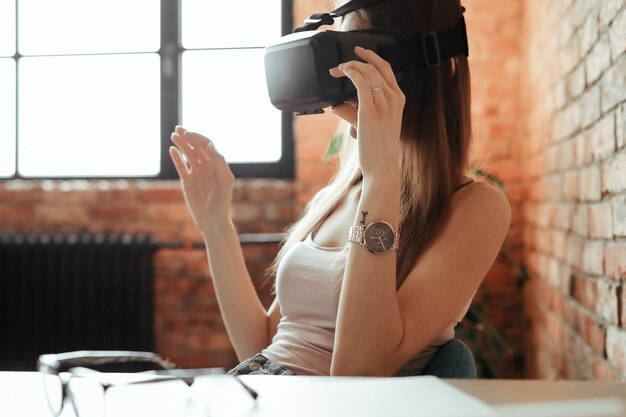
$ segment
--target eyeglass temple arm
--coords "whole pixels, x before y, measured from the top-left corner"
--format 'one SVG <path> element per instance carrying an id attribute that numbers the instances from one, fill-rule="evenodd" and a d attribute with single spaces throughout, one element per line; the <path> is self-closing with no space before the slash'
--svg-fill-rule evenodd
<path id="1" fill-rule="evenodd" d="M 151 383 L 166 382 L 177 380 L 181 380 L 189 386 L 191 386 L 195 380 L 195 377 L 216 374 L 218 369 L 221 370 L 221 368 L 206 368 L 208 369 L 188 370 L 172 370 L 176 372 L 171 373 L 155 371 L 149 371 L 137 373 L 143 375 L 157 375 L 161 376 L 151 379 L 145 379 L 124 383 L 121 385 L 131 385 Z M 92 369 L 81 367 L 70 368 L 70 371 L 73 375 L 80 376 L 86 376 L 103 373 Z M 255 401 L 258 397 L 258 393 L 242 381 L 239 377 L 235 377 L 235 379 Z M 116 384 L 100 382 L 105 390 Z"/>
<path id="2" fill-rule="evenodd" d="M 38 368 L 46 367 L 58 370 L 81 366 L 82 365 L 97 366 L 116 363 L 150 362 L 157 364 L 165 369 L 174 369 L 176 366 L 172 363 L 164 359 L 158 354 L 150 352 L 116 351 L 108 351 L 104 352 L 94 351 L 77 351 L 55 354 L 45 354 L 40 356 L 38 362 Z"/>

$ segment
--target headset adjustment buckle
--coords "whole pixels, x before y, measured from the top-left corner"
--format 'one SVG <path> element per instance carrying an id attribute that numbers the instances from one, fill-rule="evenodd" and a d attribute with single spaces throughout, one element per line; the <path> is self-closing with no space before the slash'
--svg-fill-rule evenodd
<path id="1" fill-rule="evenodd" d="M 426 68 L 431 69 L 437 67 L 441 64 L 441 59 L 440 52 L 437 35 L 435 32 L 430 32 L 422 35 L 421 38 L 422 48 L 424 56 Z"/>
<path id="2" fill-rule="evenodd" d="M 305 31 L 316 30 L 321 26 L 326 25 L 330 25 L 334 24 L 334 18 L 337 17 L 335 13 L 314 13 L 305 20 L 304 24 L 298 27 L 293 30 L 294 33 L 299 32 Z"/>

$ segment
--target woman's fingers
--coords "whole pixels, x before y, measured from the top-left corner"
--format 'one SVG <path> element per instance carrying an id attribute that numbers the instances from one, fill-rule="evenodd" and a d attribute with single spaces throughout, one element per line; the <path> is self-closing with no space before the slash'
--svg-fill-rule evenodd
<path id="1" fill-rule="evenodd" d="M 178 125 L 175 128 L 175 133 L 179 134 L 179 135 L 183 136 L 186 131 L 182 126 Z"/>
<path id="2" fill-rule="evenodd" d="M 222 156 L 217 150 L 213 142 L 208 138 L 196 132 L 186 131 L 185 134 L 185 138 L 189 140 L 194 148 L 202 149 L 201 150 L 207 157 L 216 156 Z"/>
<path id="3" fill-rule="evenodd" d="M 395 75 L 392 68 L 390 64 L 373 51 L 356 46 L 355 51 L 356 55 L 375 67 L 377 71 L 381 74 L 387 86 L 393 89 L 399 89 Z"/>
<path id="4" fill-rule="evenodd" d="M 170 146 L 169 151 L 170 156 L 172 160 L 176 170 L 180 178 L 185 179 L 190 173 L 189 167 L 184 160 L 178 148 L 174 146 Z"/>
<path id="5" fill-rule="evenodd" d="M 171 137 L 172 142 L 176 145 L 179 151 L 184 159 L 188 163 L 190 167 L 200 164 L 202 158 L 206 158 L 206 155 L 201 152 L 189 142 L 186 137 L 173 133 Z"/>
<path id="6" fill-rule="evenodd" d="M 197 167 L 204 165 L 210 161 L 216 162 L 221 160 L 221 164 L 212 164 L 213 167 L 219 171 L 223 171 L 222 167 L 217 165 L 223 165 L 227 166 L 225 159 L 216 149 L 212 141 L 199 133 L 189 131 L 177 125 L 174 133 L 172 133 L 171 138 L 174 143 L 178 148 L 176 150 L 179 158 L 183 165 L 179 165 L 179 167 L 188 166 L 187 171 L 182 171 L 190 173 Z"/>
<path id="7" fill-rule="evenodd" d="M 331 107 L 330 111 L 353 126 L 357 126 L 358 116 L 358 111 L 355 107 L 350 105 L 351 104 L 343 103 Z"/>
<path id="8" fill-rule="evenodd" d="M 175 133 L 171 134 L 171 140 L 178 148 L 183 154 L 187 160 L 193 155 L 194 149 L 192 145 L 186 140 L 181 136 Z"/>

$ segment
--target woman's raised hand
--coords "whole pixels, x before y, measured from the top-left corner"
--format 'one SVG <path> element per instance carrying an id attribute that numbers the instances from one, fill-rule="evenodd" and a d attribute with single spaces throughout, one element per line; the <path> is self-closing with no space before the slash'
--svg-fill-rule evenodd
<path id="1" fill-rule="evenodd" d="M 400 150 L 400 140 L 402 117 L 405 101 L 405 96 L 398 85 L 390 64 L 374 52 L 360 47 L 355 47 L 355 54 L 366 62 L 350 61 L 331 69 L 330 74 L 334 77 L 339 78 L 345 76 L 351 80 L 357 89 L 358 107 L 350 103 L 344 103 L 331 107 L 332 112 L 352 125 L 357 134 L 361 169 L 364 176 L 389 174 L 390 169 L 397 168 L 399 174 Z"/>
<path id="2" fill-rule="evenodd" d="M 225 159 L 216 149 L 211 140 L 197 133 L 188 131 L 178 125 L 172 134 L 171 139 L 175 145 L 169 148 L 169 153 L 180 178 L 186 203 L 195 223 L 203 233 L 209 232 L 212 227 L 220 227 L 230 220 L 230 210 L 235 179 Z"/>

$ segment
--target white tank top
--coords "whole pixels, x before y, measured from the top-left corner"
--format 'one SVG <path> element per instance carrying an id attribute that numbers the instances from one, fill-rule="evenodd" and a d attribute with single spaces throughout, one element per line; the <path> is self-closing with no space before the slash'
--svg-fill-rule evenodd
<path id="1" fill-rule="evenodd" d="M 340 291 L 347 254 L 347 249 L 322 247 L 316 244 L 309 235 L 304 241 L 298 243 L 288 251 L 278 267 L 276 279 L 276 296 L 282 312 L 282 318 L 271 344 L 261 352 L 269 359 L 280 363 L 298 375 L 329 375 L 333 348 Z M 425 349 L 404 365 L 397 375 L 412 374 L 419 374 L 434 355 L 439 347 L 454 337 L 454 328 L 464 317 L 470 305 L 471 299 L 452 323 Z"/>

